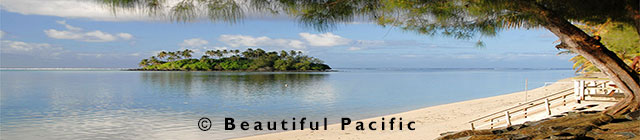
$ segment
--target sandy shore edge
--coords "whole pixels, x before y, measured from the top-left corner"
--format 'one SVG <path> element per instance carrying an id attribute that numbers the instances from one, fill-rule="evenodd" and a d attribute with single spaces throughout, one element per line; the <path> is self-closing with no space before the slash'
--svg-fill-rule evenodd
<path id="1" fill-rule="evenodd" d="M 537 98 L 572 87 L 571 78 L 565 78 L 545 87 L 541 87 L 527 91 L 523 91 L 496 96 L 470 100 L 440 105 L 422 108 L 405 112 L 359 120 L 364 122 L 379 121 L 383 117 L 387 118 L 396 117 L 396 118 L 403 117 L 403 122 L 416 121 L 415 126 L 416 130 L 412 131 L 408 130 L 378 131 L 373 131 L 369 130 L 361 131 L 355 130 L 355 119 L 350 126 L 341 131 L 341 124 L 333 124 L 328 126 L 328 130 L 318 130 L 314 131 L 308 130 L 303 130 L 289 131 L 238 138 L 237 139 L 249 140 L 258 139 L 262 140 L 267 139 L 286 140 L 293 139 L 433 139 L 438 137 L 440 133 L 470 129 L 470 125 L 467 122 L 478 117 L 525 102 L 525 94 L 529 100 Z"/>

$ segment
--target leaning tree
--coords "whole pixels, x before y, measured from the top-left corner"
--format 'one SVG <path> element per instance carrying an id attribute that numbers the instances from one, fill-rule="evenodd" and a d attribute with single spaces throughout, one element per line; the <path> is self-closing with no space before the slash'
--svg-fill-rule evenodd
<path id="1" fill-rule="evenodd" d="M 638 75 L 618 57 L 601 43 L 598 37 L 591 36 L 575 26 L 584 22 L 595 23 L 610 21 L 630 25 L 640 34 L 640 16 L 638 0 L 613 0 L 609 1 L 595 0 L 173 0 L 176 2 L 167 2 L 163 0 L 97 0 L 101 3 L 112 8 L 115 13 L 121 10 L 130 10 L 147 12 L 152 16 L 164 16 L 174 21 L 186 22 L 205 17 L 215 21 L 222 21 L 233 23 L 250 15 L 259 13 L 263 15 L 266 13 L 278 16 L 289 16 L 296 19 L 303 24 L 321 30 L 331 29 L 337 24 L 355 21 L 368 21 L 377 23 L 383 26 L 392 26 L 428 35 L 440 35 L 449 36 L 461 39 L 468 39 L 478 36 L 495 36 L 499 31 L 512 28 L 545 28 L 557 36 L 561 42 L 554 47 L 561 49 L 566 49 L 583 56 L 603 72 L 624 92 L 626 97 L 605 112 L 612 115 L 617 115 L 639 110 L 640 104 L 640 81 Z"/>

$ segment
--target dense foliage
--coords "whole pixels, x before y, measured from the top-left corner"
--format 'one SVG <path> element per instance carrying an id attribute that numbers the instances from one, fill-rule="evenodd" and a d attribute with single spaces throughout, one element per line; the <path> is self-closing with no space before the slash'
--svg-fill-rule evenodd
<path id="1" fill-rule="evenodd" d="M 599 36 L 601 40 L 605 47 L 614 52 L 628 65 L 630 65 L 633 63 L 633 59 L 640 56 L 640 38 L 633 28 L 630 26 L 625 24 L 610 22 L 606 22 L 603 24 L 584 24 L 577 26 L 589 34 L 595 36 Z M 578 72 L 601 72 L 598 68 L 582 56 L 580 55 L 576 55 L 569 60 L 574 63 L 573 68 Z M 559 54 L 576 54 L 569 50 L 559 52 Z"/>
<path id="2" fill-rule="evenodd" d="M 579 22 L 605 23 L 607 20 L 637 26 L 636 19 L 639 4 L 637 0 L 615 0 L 611 1 L 593 0 L 181 0 L 177 3 L 171 3 L 160 0 L 95 0 L 113 8 L 114 14 L 121 10 L 145 11 L 152 16 L 169 17 L 172 21 L 187 22 L 207 17 L 213 21 L 223 21 L 233 23 L 245 18 L 247 14 L 257 14 L 281 16 L 287 15 L 298 20 L 303 24 L 322 30 L 332 29 L 336 24 L 362 20 L 368 20 L 383 26 L 393 26 L 427 35 L 443 35 L 466 39 L 472 38 L 474 35 L 493 36 L 499 31 L 512 28 L 537 28 L 547 24 L 540 14 L 539 10 L 550 10 L 564 19 Z"/>
<path id="3" fill-rule="evenodd" d="M 209 50 L 199 59 L 191 59 L 193 51 L 188 49 L 183 51 L 169 52 L 162 51 L 155 56 L 142 60 L 139 64 L 142 70 L 172 70 L 195 71 L 220 71 L 224 70 L 255 71 L 323 71 L 331 69 L 328 65 L 324 64 L 322 60 L 304 55 L 301 51 L 294 51 L 292 50 L 288 52 L 283 50 L 279 53 L 274 51 L 270 52 L 267 52 L 261 49 L 254 50 L 250 48 L 243 52 L 239 50 Z"/>

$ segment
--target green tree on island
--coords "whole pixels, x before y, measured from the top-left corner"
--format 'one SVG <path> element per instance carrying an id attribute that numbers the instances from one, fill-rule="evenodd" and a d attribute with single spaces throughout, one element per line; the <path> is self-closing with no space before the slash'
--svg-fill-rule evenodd
<path id="1" fill-rule="evenodd" d="M 192 56 L 193 51 L 188 49 L 186 49 L 179 54 L 185 58 L 191 58 Z"/>
<path id="2" fill-rule="evenodd" d="M 192 21 L 200 15 L 206 15 L 213 21 L 222 21 L 234 23 L 243 18 L 245 11 L 257 11 L 263 13 L 286 14 L 297 19 L 303 24 L 322 30 L 330 29 L 337 24 L 362 19 L 370 20 L 384 26 L 393 26 L 427 35 L 443 35 L 463 39 L 470 39 L 478 35 L 493 36 L 502 30 L 516 28 L 545 28 L 557 36 L 561 42 L 555 48 L 566 49 L 579 54 L 606 74 L 624 92 L 626 97 L 605 112 L 612 115 L 617 115 L 640 110 L 640 77 L 614 53 L 605 47 L 598 37 L 591 36 L 573 23 L 589 22 L 601 24 L 609 20 L 613 22 L 631 26 L 640 34 L 640 5 L 638 0 L 615 0 L 611 1 L 593 0 L 321 0 L 249 0 L 240 2 L 235 0 L 184 0 L 174 5 L 168 5 L 160 0 L 100 0 L 98 1 L 112 7 L 116 13 L 120 9 L 140 10 L 148 12 L 153 15 L 165 7 L 171 7 L 169 15 L 172 20 L 182 22 Z M 282 60 L 279 64 L 286 64 L 286 60 Z"/>
<path id="3" fill-rule="evenodd" d="M 161 51 L 161 52 L 157 54 L 157 58 L 163 59 L 168 56 L 168 53 L 164 51 Z"/>
<path id="4" fill-rule="evenodd" d="M 328 65 L 324 64 L 322 60 L 304 55 L 300 52 L 294 53 L 297 55 L 280 55 L 276 52 L 267 52 L 261 49 L 254 50 L 250 48 L 243 52 L 242 51 L 243 56 L 233 55 L 229 57 L 225 57 L 225 54 L 232 52 L 241 52 L 238 50 L 207 50 L 203 56 L 199 59 L 191 59 L 193 51 L 188 49 L 182 51 L 170 52 L 161 51 L 156 56 L 152 56 L 148 59 L 142 59 L 139 65 L 142 70 L 182 70 L 205 71 L 235 70 L 248 71 L 323 71 L 331 69 Z M 167 57 L 166 61 L 161 60 L 159 56 L 165 56 L 166 53 Z M 216 55 L 217 59 L 209 58 Z M 283 50 L 282 52 L 287 52 Z M 292 50 L 291 52 L 296 52 Z"/>

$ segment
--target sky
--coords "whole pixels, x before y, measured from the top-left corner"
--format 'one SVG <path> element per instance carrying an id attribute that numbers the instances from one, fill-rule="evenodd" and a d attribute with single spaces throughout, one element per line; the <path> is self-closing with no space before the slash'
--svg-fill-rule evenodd
<path id="1" fill-rule="evenodd" d="M 268 51 L 297 50 L 321 59 L 334 68 L 571 68 L 570 55 L 556 55 L 555 42 L 558 38 L 545 29 L 515 29 L 503 31 L 494 37 L 477 37 L 467 40 L 460 40 L 447 37 L 422 35 L 392 27 L 384 27 L 368 22 L 353 22 L 340 24 L 334 29 L 322 32 L 304 26 L 293 19 L 282 17 L 267 17 L 261 16 L 251 17 L 234 24 L 204 20 L 186 23 L 177 23 L 161 18 L 150 17 L 145 14 L 132 12 L 122 12 L 115 15 L 102 5 L 89 1 L 63 0 L 1 0 L 0 5 L 0 67 L 7 68 L 19 67 L 54 68 L 64 67 L 69 68 L 135 68 L 141 59 L 147 58 L 160 51 L 174 51 L 186 49 L 194 49 L 197 59 L 205 50 L 261 48 Z M 474 44 L 479 40 L 485 42 L 485 47 L 478 47 Z"/>

